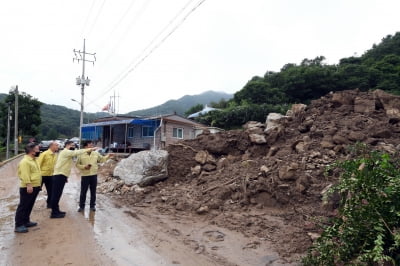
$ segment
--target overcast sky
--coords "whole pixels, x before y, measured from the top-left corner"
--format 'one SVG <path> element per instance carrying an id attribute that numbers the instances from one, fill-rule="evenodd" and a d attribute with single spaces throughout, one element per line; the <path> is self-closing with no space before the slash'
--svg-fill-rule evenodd
<path id="1" fill-rule="evenodd" d="M 264 74 L 267 70 L 278 71 L 285 63 L 300 63 L 302 59 L 324 55 L 329 63 L 337 63 L 340 58 L 362 54 L 387 35 L 400 30 L 399 0 L 230 0 L 71 0 L 65 1 L 43 0 L 0 1 L 0 93 L 8 93 L 12 85 L 19 85 L 19 90 L 27 93 L 45 103 L 61 105 L 79 110 L 79 104 L 71 101 L 72 97 L 80 102 L 80 87 L 75 84 L 75 77 L 82 75 L 82 63 L 73 62 L 73 49 L 82 50 L 85 37 L 87 53 L 96 53 L 96 64 L 86 63 L 86 73 L 92 83 L 85 89 L 85 111 L 95 112 L 100 111 L 114 93 L 119 96 L 119 113 L 152 107 L 163 103 L 168 100 L 201 93 L 207 90 L 213 90 L 233 93 L 241 89 L 251 77 Z"/>

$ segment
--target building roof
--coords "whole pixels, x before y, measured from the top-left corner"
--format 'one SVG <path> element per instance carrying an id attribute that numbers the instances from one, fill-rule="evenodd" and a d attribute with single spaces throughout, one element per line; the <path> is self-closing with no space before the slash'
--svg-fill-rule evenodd
<path id="1" fill-rule="evenodd" d="M 159 125 L 161 119 L 168 121 L 176 122 L 178 123 L 191 125 L 195 127 L 204 127 L 205 125 L 175 114 L 170 114 L 166 115 L 157 116 L 149 117 L 142 117 L 120 116 L 107 117 L 96 119 L 93 123 L 83 124 L 82 126 L 83 128 L 87 127 L 112 125 L 123 124 L 146 125 L 150 126 Z"/>
<path id="2" fill-rule="evenodd" d="M 118 115 L 116 116 L 110 116 L 98 118 L 94 120 L 94 123 L 99 122 L 108 121 L 112 121 L 129 120 L 133 120 L 131 119 L 139 118 L 139 116 L 128 116 L 122 115 Z"/>
<path id="3" fill-rule="evenodd" d="M 204 105 L 206 106 L 200 111 L 189 115 L 188 118 L 194 118 L 207 113 L 214 110 L 218 110 L 220 109 L 209 107 L 208 105 Z"/>

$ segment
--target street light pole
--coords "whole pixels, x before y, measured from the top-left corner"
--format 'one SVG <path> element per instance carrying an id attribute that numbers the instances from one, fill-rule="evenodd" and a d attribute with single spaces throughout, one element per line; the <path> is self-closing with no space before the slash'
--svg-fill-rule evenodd
<path id="1" fill-rule="evenodd" d="M 81 102 L 78 101 L 72 98 L 71 97 L 71 101 L 73 101 L 77 103 L 81 106 L 82 106 Z M 79 130 L 82 130 L 82 124 L 83 126 L 82 120 L 83 122 L 83 117 L 81 117 L 80 127 L 81 129 Z M 84 117 L 84 110 L 82 113 Z M 80 140 L 82 136 L 80 134 Z"/>
<path id="2" fill-rule="evenodd" d="M 9 153 L 9 146 L 10 130 L 10 120 L 11 118 L 10 113 L 11 111 L 10 104 L 8 101 L 8 107 L 7 124 L 7 132 L 6 149 L 6 159 L 9 159 L 10 158 Z"/>
<path id="3" fill-rule="evenodd" d="M 81 103 L 80 101 L 81 107 L 80 120 L 79 139 L 79 148 L 81 147 L 82 139 L 82 129 L 83 121 L 84 103 L 84 91 L 85 83 L 87 82 L 81 82 Z M 82 73 L 81 80 L 85 80 L 85 56 L 86 52 L 85 47 L 85 40 L 84 38 L 83 52 L 82 69 Z"/>
<path id="4" fill-rule="evenodd" d="M 18 86 L 17 84 L 14 91 L 15 95 L 15 116 L 14 123 L 15 121 L 14 130 L 14 154 L 15 156 L 18 155 Z"/>

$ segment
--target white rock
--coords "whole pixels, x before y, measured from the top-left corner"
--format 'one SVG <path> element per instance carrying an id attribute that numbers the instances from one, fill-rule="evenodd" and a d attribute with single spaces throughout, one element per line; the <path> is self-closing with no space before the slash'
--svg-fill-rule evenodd
<path id="1" fill-rule="evenodd" d="M 130 155 L 128 158 L 121 160 L 117 165 L 114 170 L 113 176 L 121 178 L 124 184 L 131 185 L 137 184 L 141 186 L 151 185 L 168 177 L 167 166 L 168 152 L 164 150 L 157 150 L 155 151 L 144 151 Z"/>

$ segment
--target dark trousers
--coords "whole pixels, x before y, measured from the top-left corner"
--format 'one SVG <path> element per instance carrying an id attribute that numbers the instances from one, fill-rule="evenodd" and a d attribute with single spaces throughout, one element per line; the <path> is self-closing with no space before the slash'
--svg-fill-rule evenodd
<path id="1" fill-rule="evenodd" d="M 59 204 L 60 199 L 62 195 L 63 189 L 67 181 L 67 177 L 63 175 L 54 175 L 52 179 L 52 193 L 51 202 L 52 214 L 58 214 L 60 213 Z"/>
<path id="2" fill-rule="evenodd" d="M 80 200 L 79 207 L 84 208 L 86 200 L 86 196 L 88 188 L 90 188 L 90 208 L 94 208 L 96 204 L 96 195 L 97 179 L 97 175 L 93 175 L 89 176 L 82 176 L 81 179 L 81 185 Z"/>
<path id="3" fill-rule="evenodd" d="M 53 177 L 51 176 L 42 176 L 42 182 L 41 187 L 43 187 L 43 183 L 45 185 L 47 193 L 47 206 L 49 207 L 51 206 L 52 188 L 52 181 Z"/>
<path id="4" fill-rule="evenodd" d="M 18 227 L 26 224 L 30 222 L 30 215 L 34 205 L 36 198 L 38 194 L 41 189 L 40 187 L 33 187 L 33 192 L 29 194 L 28 192 L 27 194 L 27 188 L 20 188 L 19 193 L 20 191 L 20 201 L 16 211 L 15 220 L 15 226 Z"/>

